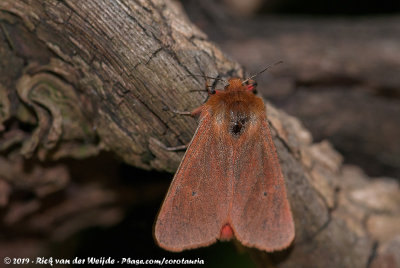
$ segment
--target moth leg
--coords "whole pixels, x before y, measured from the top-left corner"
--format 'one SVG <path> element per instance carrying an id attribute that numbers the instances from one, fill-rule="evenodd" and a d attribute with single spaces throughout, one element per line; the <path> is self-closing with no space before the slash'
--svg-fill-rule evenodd
<path id="1" fill-rule="evenodd" d="M 192 116 L 191 112 L 187 111 L 184 111 L 172 110 L 173 113 L 181 115 L 187 115 Z"/>
<path id="2" fill-rule="evenodd" d="M 209 86 L 208 81 L 208 80 L 204 73 L 203 74 L 205 81 L 205 87 L 208 94 L 209 95 L 217 94 L 216 93 L 216 86 L 219 78 L 219 74 L 214 80 L 211 86 L 210 84 Z"/>
<path id="3" fill-rule="evenodd" d="M 200 115 L 200 114 L 202 110 L 202 106 L 200 106 L 191 111 L 192 112 L 186 111 L 171 110 L 173 113 L 181 115 L 185 115 L 194 117 Z M 203 74 L 205 81 L 205 91 L 207 91 L 208 95 L 211 95 L 216 94 L 216 90 L 215 88 L 217 83 L 215 82 L 218 80 L 214 80 L 213 84 L 211 85 L 208 84 L 208 80 L 204 73 Z M 162 108 L 165 110 L 170 110 L 166 107 Z M 195 91 L 197 91 L 196 89 Z M 201 91 L 203 91 L 202 89 Z"/>
<path id="4" fill-rule="evenodd" d="M 185 111 L 172 110 L 170 109 L 166 106 L 164 106 L 163 109 L 165 111 L 170 111 L 176 114 L 182 115 L 186 115 L 193 116 L 192 113 L 193 112 Z"/>
<path id="5" fill-rule="evenodd" d="M 180 145 L 178 146 L 166 147 L 164 144 L 163 148 L 167 151 L 179 151 L 186 150 L 188 147 L 187 143 L 186 145 Z"/>
<path id="6" fill-rule="evenodd" d="M 206 76 L 204 76 L 205 82 L 205 89 L 197 90 L 199 89 L 193 90 L 189 90 L 192 92 L 199 91 L 204 92 L 204 91 L 208 93 L 208 95 L 212 95 L 216 93 L 216 89 L 215 89 L 217 84 L 217 80 L 214 80 L 213 84 L 211 85 L 208 84 L 208 81 Z"/>
<path id="7" fill-rule="evenodd" d="M 195 117 L 196 116 L 200 114 L 202 110 L 202 106 L 200 106 L 196 108 L 192 111 L 190 112 L 188 111 L 184 111 L 172 110 L 170 111 L 176 114 L 182 115 Z"/>
<path id="8" fill-rule="evenodd" d="M 200 106 L 196 108 L 190 112 L 190 115 L 194 117 L 195 116 L 197 116 L 201 114 L 203 106 Z"/>
<path id="9" fill-rule="evenodd" d="M 167 151 L 179 151 L 186 150 L 188 146 L 189 145 L 181 145 L 168 147 L 164 144 L 161 142 L 157 140 L 158 145 L 163 149 Z"/>
<path id="10" fill-rule="evenodd" d="M 215 88 L 213 88 L 213 84 L 211 87 L 208 83 L 208 78 L 207 80 L 206 76 L 204 76 L 205 82 L 205 90 L 207 91 L 208 95 L 215 94 Z"/>
<path id="11" fill-rule="evenodd" d="M 177 114 L 184 115 L 188 115 L 193 117 L 199 115 L 201 112 L 203 107 L 201 106 L 198 107 L 190 112 L 186 111 L 182 111 L 172 110 L 172 112 Z M 160 143 L 160 146 L 167 151 L 178 151 L 185 150 L 188 148 L 188 144 L 184 145 L 181 145 L 172 147 L 168 147 L 163 144 Z"/>
<path id="12" fill-rule="evenodd" d="M 189 115 L 193 117 L 199 115 L 201 112 L 203 107 L 201 106 L 198 107 L 194 109 L 194 110 L 190 112 L 184 111 L 179 111 L 173 110 L 172 112 L 182 115 Z M 162 145 L 163 148 L 168 151 L 178 151 L 185 150 L 188 148 L 188 144 L 184 145 L 182 145 L 171 147 L 167 147 L 164 145 Z"/>
<path id="13" fill-rule="evenodd" d="M 205 89 L 194 89 L 189 91 L 204 91 L 208 93 L 208 95 L 212 95 L 215 94 L 215 88 L 217 85 L 217 81 L 219 80 L 215 79 L 214 81 L 211 86 L 210 84 L 209 86 L 207 77 L 203 72 L 203 75 L 205 83 Z M 219 77 L 218 75 L 217 78 Z"/>
<path id="14" fill-rule="evenodd" d="M 158 148 L 159 146 L 162 150 L 169 151 L 178 151 L 185 150 L 188 146 L 190 144 L 184 145 L 173 146 L 169 147 L 167 146 L 162 142 L 155 138 L 150 138 L 150 143 L 155 144 Z"/>

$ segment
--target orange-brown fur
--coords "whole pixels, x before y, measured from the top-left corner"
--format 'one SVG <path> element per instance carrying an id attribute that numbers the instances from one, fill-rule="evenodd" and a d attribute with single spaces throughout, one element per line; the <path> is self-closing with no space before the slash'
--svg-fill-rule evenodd
<path id="1" fill-rule="evenodd" d="M 202 107 L 196 110 L 201 112 L 199 125 L 174 178 L 159 213 L 154 232 L 157 243 L 162 247 L 171 251 L 180 251 L 210 245 L 218 239 L 228 239 L 234 236 L 245 246 L 253 247 L 270 252 L 288 247 L 294 239 L 294 225 L 281 170 L 268 125 L 263 101 L 252 93 L 238 78 L 229 79 L 229 84 L 224 91 L 216 91 Z"/>
<path id="2" fill-rule="evenodd" d="M 246 86 L 244 86 L 239 78 L 235 78 L 228 80 L 229 84 L 224 91 L 217 91 L 217 94 L 211 95 L 208 101 L 204 105 L 204 107 L 212 107 L 214 113 L 220 113 L 227 112 L 233 108 L 232 105 L 235 103 L 240 102 L 242 106 L 235 107 L 235 109 L 241 109 L 241 111 L 246 112 L 253 113 L 257 116 L 263 116 L 265 113 L 264 104 L 262 100 L 258 97 L 254 95 L 251 91 L 248 91 Z"/>

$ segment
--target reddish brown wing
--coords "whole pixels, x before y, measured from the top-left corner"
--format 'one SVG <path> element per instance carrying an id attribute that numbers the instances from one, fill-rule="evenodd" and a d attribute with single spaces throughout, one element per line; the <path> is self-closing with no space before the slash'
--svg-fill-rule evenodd
<path id="1" fill-rule="evenodd" d="M 284 181 L 275 147 L 273 143 L 267 121 L 265 119 L 255 127 L 246 133 L 247 137 L 241 137 L 240 141 L 235 148 L 235 157 L 236 161 L 234 173 L 235 177 L 234 194 L 233 203 L 231 209 L 231 218 L 236 237 L 243 244 L 250 247 L 254 247 L 268 252 L 285 248 L 290 245 L 294 237 L 294 225 L 290 208 L 286 195 L 286 191 Z"/>
<path id="2" fill-rule="evenodd" d="M 164 248 L 171 251 L 180 251 L 187 249 L 210 245 L 219 237 L 222 225 L 227 218 L 229 205 L 228 196 L 228 189 L 232 188 L 232 181 L 228 179 L 227 165 L 224 164 L 232 154 L 231 146 L 225 146 L 226 141 L 215 131 L 215 121 L 207 111 L 202 113 L 199 125 L 173 180 L 158 216 L 155 227 L 155 237 L 159 245 Z"/>

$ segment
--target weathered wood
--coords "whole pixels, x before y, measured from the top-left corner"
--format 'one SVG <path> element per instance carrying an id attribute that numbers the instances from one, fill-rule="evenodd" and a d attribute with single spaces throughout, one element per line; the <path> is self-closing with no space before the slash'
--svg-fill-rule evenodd
<path id="1" fill-rule="evenodd" d="M 170 116 L 173 114 L 163 111 L 165 107 L 184 110 L 191 109 L 199 105 L 206 97 L 201 93 L 190 93 L 187 89 L 204 88 L 201 79 L 187 78 L 188 74 L 205 72 L 211 75 L 237 72 L 240 68 L 236 63 L 229 61 L 206 39 L 205 35 L 189 24 L 182 16 L 175 4 L 161 1 L 147 2 L 122 1 L 113 3 L 103 2 L 46 1 L 42 3 L 31 1 L 1 1 L 2 9 L 23 17 L 23 24 L 14 17 L 12 22 L 5 20 L 1 23 L 5 38 L 2 45 L 9 46 L 6 52 L 20 54 L 20 59 L 26 57 L 30 64 L 22 69 L 16 85 L 17 91 L 24 104 L 33 108 L 41 123 L 37 131 L 30 141 L 25 141 L 23 153 L 28 154 L 45 146 L 45 152 L 57 145 L 62 145 L 71 139 L 86 140 L 88 144 L 107 150 L 113 151 L 127 162 L 147 169 L 152 168 L 166 169 L 166 157 L 149 150 L 150 138 L 156 137 L 168 145 L 183 144 L 190 140 L 190 134 L 195 127 L 195 120 L 186 118 Z M 75 128 L 76 138 L 65 133 L 72 126 L 58 125 L 63 121 L 58 116 L 71 115 L 71 111 L 64 113 L 51 108 L 49 103 L 42 103 L 38 101 L 44 96 L 70 101 L 82 106 L 80 110 L 85 117 L 80 120 L 74 119 L 82 129 Z M 51 96 L 51 88 L 62 88 L 62 96 Z M 95 134 L 101 137 L 99 145 L 91 140 Z M 93 148 L 86 150 L 82 147 L 80 151 L 89 154 L 96 153 Z M 38 139 L 45 139 L 44 144 L 38 146 Z M 60 119 L 48 124 L 51 117 Z M 65 96 L 70 93 L 77 96 Z M 29 47 L 32 42 L 35 46 Z"/>
<path id="2" fill-rule="evenodd" d="M 171 146 L 185 144 L 190 140 L 197 123 L 193 118 L 177 116 L 165 110 L 190 110 L 203 102 L 207 94 L 189 91 L 205 87 L 203 79 L 187 75 L 205 73 L 211 76 L 243 76 L 243 70 L 237 63 L 227 58 L 205 35 L 189 22 L 178 3 L 173 1 L 76 1 L 24 1 L 2 0 L 0 4 L 0 21 L 1 25 L 0 54 L 2 61 L 0 72 L 0 121 L 2 125 L 0 175 L 1 204 L 11 208 L 2 219 L 7 226 L 22 219 L 12 214 L 12 205 L 6 198 L 19 182 L 31 176 L 40 182 L 27 186 L 35 190 L 38 198 L 61 187 L 71 179 L 66 175 L 50 176 L 65 179 L 53 181 L 53 188 L 39 188 L 41 178 L 22 172 L 20 156 L 50 161 L 66 157 L 83 158 L 94 155 L 101 151 L 111 151 L 129 164 L 146 169 L 173 171 L 177 167 L 182 153 L 164 151 L 160 143 Z M 313 145 L 311 136 L 298 121 L 268 104 L 267 110 L 278 153 L 281 160 L 296 225 L 296 241 L 284 256 L 277 254 L 254 253 L 261 266 L 266 266 L 265 258 L 269 258 L 279 267 L 365 267 L 374 251 L 373 243 L 382 238 L 364 223 L 366 219 L 371 219 L 400 201 L 394 199 L 377 210 L 368 206 L 368 196 L 353 193 L 361 185 L 370 186 L 362 172 L 354 168 L 342 167 L 341 156 L 326 142 Z M 31 224 L 39 226 L 44 223 L 33 215 L 42 207 L 34 202 L 19 213 L 33 213 Z M 114 204 L 113 194 L 101 188 L 101 202 Z M 398 219 L 399 211 L 395 209 L 387 212 L 391 218 Z M 11 167 L 15 167 L 15 176 L 6 176 Z M 62 208 L 68 210 L 76 203 L 72 201 Z M 53 220 L 59 215 L 52 210 L 49 214 Z M 88 205 L 97 206 L 88 196 Z M 357 179 L 359 183 L 356 187 L 350 183 Z M 89 189 L 80 189 L 83 197 Z M 68 195 L 71 200 L 82 195 Z M 79 218 L 90 222 L 93 217 Z M 380 196 L 387 194 L 386 190 L 376 194 Z M 108 211 L 119 215 L 120 210 Z M 104 224 L 113 224 L 104 218 Z M 390 225 L 391 221 L 378 219 Z M 397 195 L 399 190 L 395 189 L 392 194 Z M 57 171 L 62 173 L 64 169 L 60 167 Z"/>

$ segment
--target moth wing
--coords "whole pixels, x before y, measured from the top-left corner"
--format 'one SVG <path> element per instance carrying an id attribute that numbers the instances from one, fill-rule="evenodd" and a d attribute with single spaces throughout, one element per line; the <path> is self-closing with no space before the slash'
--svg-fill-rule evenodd
<path id="1" fill-rule="evenodd" d="M 250 247 L 255 247 L 269 252 L 285 248 L 290 245 L 294 238 L 294 225 L 289 203 L 286 194 L 286 190 L 282 173 L 274 144 L 272 140 L 268 124 L 266 119 L 255 128 L 249 130 L 246 135 L 236 148 L 237 160 L 235 167 L 235 175 L 234 196 L 231 213 L 231 218 L 234 231 L 237 238 L 243 244 Z"/>
<path id="2" fill-rule="evenodd" d="M 159 213 L 154 232 L 157 243 L 162 247 L 171 251 L 179 251 L 209 245 L 215 242 L 220 235 L 221 228 L 227 217 L 229 205 L 228 198 L 228 184 L 233 183 L 227 179 L 227 168 L 223 163 L 227 161 L 224 150 L 233 150 L 226 146 L 225 147 L 223 138 L 217 134 L 214 126 L 216 123 L 214 118 L 206 111 L 201 114 L 199 125 L 178 169 L 172 182 Z"/>

